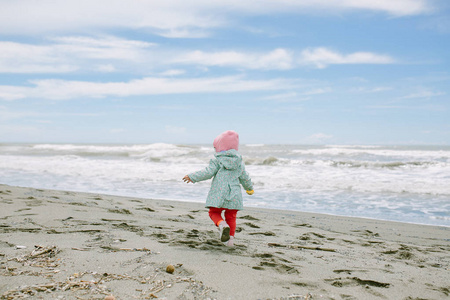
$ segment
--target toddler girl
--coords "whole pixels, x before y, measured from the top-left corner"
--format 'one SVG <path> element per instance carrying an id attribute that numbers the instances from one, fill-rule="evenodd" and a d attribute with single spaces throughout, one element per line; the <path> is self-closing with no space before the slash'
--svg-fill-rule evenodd
<path id="1" fill-rule="evenodd" d="M 247 172 L 241 156 L 238 152 L 239 141 L 239 137 L 237 133 L 233 131 L 226 131 L 218 136 L 214 141 L 213 145 L 216 151 L 214 159 L 211 159 L 209 165 L 203 170 L 186 175 L 183 179 L 187 183 L 191 182 L 193 183 L 213 178 L 210 190 L 207 197 L 206 205 L 209 209 L 209 215 L 212 220 L 219 230 L 221 241 L 228 246 L 233 246 L 236 226 L 236 221 L 237 211 L 243 209 L 243 202 L 240 185 L 242 185 L 249 195 L 253 195 L 253 186 L 250 178 Z M 225 220 L 221 217 L 223 211 Z"/>

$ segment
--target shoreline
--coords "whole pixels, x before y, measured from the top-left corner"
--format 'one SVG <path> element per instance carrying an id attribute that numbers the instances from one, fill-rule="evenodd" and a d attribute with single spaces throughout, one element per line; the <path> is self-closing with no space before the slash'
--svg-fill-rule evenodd
<path id="1" fill-rule="evenodd" d="M 17 187 L 0 184 L 0 201 L 2 209 L 0 213 L 0 299 L 16 299 L 31 293 L 33 299 L 102 299 L 111 293 L 118 299 L 150 299 L 155 296 L 161 299 L 348 299 L 442 299 L 450 295 L 448 276 L 450 261 L 450 227 L 428 225 L 293 211 L 248 207 L 238 213 L 235 248 L 227 248 L 218 241 L 218 235 L 203 203 L 171 200 L 160 200 L 89 193 Z M 173 274 L 165 272 L 168 263 L 176 267 Z"/>
<path id="2" fill-rule="evenodd" d="M 314 212 L 298 210 L 288 210 L 280 208 L 269 208 L 267 207 L 259 208 L 255 206 L 246 206 L 244 201 L 244 208 L 243 212 L 250 209 L 274 211 L 286 212 L 287 213 L 291 212 L 296 213 L 307 214 L 320 215 L 334 217 L 350 218 L 367 220 L 371 220 L 385 222 L 407 224 L 424 226 L 441 227 L 450 228 L 450 225 L 438 225 L 434 224 L 418 223 L 403 221 L 384 219 L 380 219 L 368 217 L 363 217 L 344 215 L 335 214 L 322 212 Z M 83 191 L 65 190 L 33 187 L 13 185 L 4 184 L 0 184 L 0 186 L 8 186 L 20 188 L 26 188 L 40 190 L 45 190 L 57 192 L 67 192 L 85 194 L 95 194 L 113 197 L 131 198 L 145 200 L 151 200 L 172 202 L 179 203 L 191 203 L 195 205 L 200 204 L 200 205 L 204 204 L 204 201 L 182 200 L 175 199 L 153 198 L 148 198 L 141 196 L 135 196 L 115 194 L 111 194 L 100 192 L 101 193 Z"/>

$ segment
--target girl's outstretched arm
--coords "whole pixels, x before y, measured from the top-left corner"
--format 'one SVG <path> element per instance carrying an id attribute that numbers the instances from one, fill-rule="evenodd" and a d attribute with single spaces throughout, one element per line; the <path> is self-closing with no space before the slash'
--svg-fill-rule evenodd
<path id="1" fill-rule="evenodd" d="M 187 174 L 183 179 L 184 182 L 189 183 L 189 182 L 193 183 L 193 182 Z"/>
<path id="2" fill-rule="evenodd" d="M 203 170 L 192 173 L 188 175 L 187 175 L 191 181 L 193 183 L 205 180 L 207 180 L 215 176 L 220 167 L 219 164 L 216 159 L 211 159 L 209 165 Z"/>

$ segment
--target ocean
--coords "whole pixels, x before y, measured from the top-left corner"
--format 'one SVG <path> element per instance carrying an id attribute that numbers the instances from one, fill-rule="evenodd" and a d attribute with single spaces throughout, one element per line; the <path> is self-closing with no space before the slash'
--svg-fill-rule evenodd
<path id="1" fill-rule="evenodd" d="M 244 194 L 244 206 L 320 213 L 433 225 L 450 226 L 450 146 L 362 146 L 329 145 L 321 146 L 256 144 L 241 146 L 239 150 L 254 184 L 255 194 L 251 196 Z M 210 181 L 193 184 L 182 183 L 182 178 L 188 173 L 205 168 L 215 153 L 211 145 L 181 145 L 156 143 L 143 145 L 51 144 L 0 144 L 0 183 L 17 186 L 97 193 L 144 198 L 175 200 L 194 202 L 204 202 L 210 186 Z"/>

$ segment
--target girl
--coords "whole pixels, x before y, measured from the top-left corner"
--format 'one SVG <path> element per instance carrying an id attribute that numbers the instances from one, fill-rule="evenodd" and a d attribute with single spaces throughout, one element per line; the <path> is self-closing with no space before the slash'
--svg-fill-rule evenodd
<path id="1" fill-rule="evenodd" d="M 210 160 L 209 166 L 202 170 L 187 175 L 182 179 L 187 183 L 191 182 L 193 183 L 213 178 L 210 190 L 207 197 L 206 206 L 209 210 L 209 215 L 212 220 L 219 230 L 221 241 L 227 246 L 233 246 L 236 226 L 236 221 L 237 211 L 243 209 L 243 202 L 240 184 L 245 188 L 247 194 L 252 195 L 254 191 L 251 180 L 247 172 L 241 156 L 238 152 L 239 140 L 239 135 L 233 131 L 226 131 L 218 136 L 214 141 L 213 145 L 216 151 L 215 158 Z M 221 217 L 223 211 L 225 220 Z"/>

